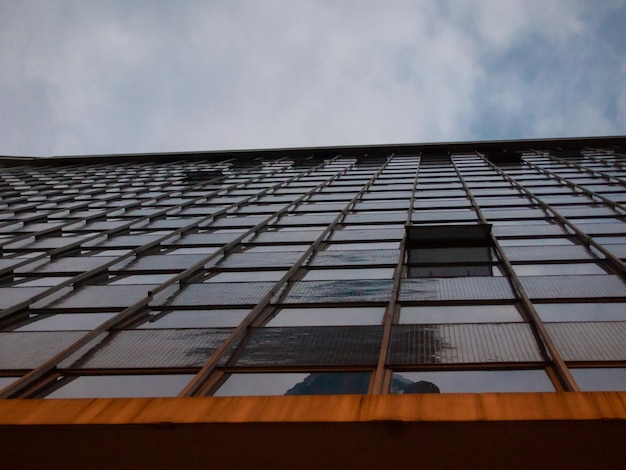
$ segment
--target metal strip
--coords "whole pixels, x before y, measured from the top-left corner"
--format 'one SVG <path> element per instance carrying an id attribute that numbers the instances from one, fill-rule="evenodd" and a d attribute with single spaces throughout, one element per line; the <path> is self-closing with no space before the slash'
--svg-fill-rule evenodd
<path id="1" fill-rule="evenodd" d="M 418 182 L 419 172 L 422 158 L 420 154 L 416 167 L 411 193 L 410 200 L 405 221 L 405 227 L 400 244 L 398 261 L 394 269 L 393 284 L 390 300 L 385 310 L 383 318 L 383 334 L 380 351 L 376 367 L 374 371 L 372 383 L 372 395 L 384 394 L 390 374 L 386 374 L 386 364 L 391 342 L 392 330 L 392 326 L 397 319 L 397 304 L 399 296 L 402 277 L 404 272 L 404 265 L 407 236 L 407 231 L 411 223 L 414 208 L 415 194 Z"/>
<path id="2" fill-rule="evenodd" d="M 57 364 L 80 349 L 91 341 L 126 321 L 147 304 L 160 292 L 164 291 L 174 284 L 180 285 L 180 281 L 194 274 L 197 270 L 202 269 L 205 264 L 236 245 L 240 241 L 259 228 L 263 224 L 259 224 L 240 236 L 234 241 L 223 247 L 218 251 L 204 258 L 180 274 L 156 287 L 145 297 L 122 311 L 118 314 L 95 329 L 83 336 L 69 347 L 65 349 L 38 367 L 0 391 L 0 398 L 10 398 L 19 396 L 21 392 L 29 388 L 35 381 L 56 368 Z M 231 209 L 285 184 L 313 171 L 317 168 L 326 165 L 323 163 L 303 173 L 276 184 L 237 203 L 233 203 L 224 210 Z M 142 252 L 177 234 L 196 227 L 203 221 L 211 218 L 216 214 L 212 214 L 163 237 L 155 242 L 137 249 L 136 253 Z M 274 215 L 268 218 L 266 223 L 273 219 Z M 103 336 L 100 341 L 107 337 Z M 331 162 L 339 157 L 335 157 Z M 270 175 L 261 175 L 265 177 Z"/>
<path id="3" fill-rule="evenodd" d="M 533 333 L 542 352 L 546 356 L 552 358 L 553 365 L 559 380 L 561 384 L 566 391 L 579 391 L 578 386 L 566 365 L 555 344 L 536 311 L 521 282 L 510 262 L 506 254 L 495 235 L 491 233 L 492 242 L 495 249 L 505 268 L 506 273 L 513 289 L 517 294 L 519 298 L 525 318 L 530 323 Z M 452 163 L 468 195 L 482 222 L 486 224 L 488 223 L 457 165 L 452 158 Z M 493 168 L 502 176 L 508 180 L 508 175 L 494 165 L 481 155 L 479 155 L 482 160 Z"/>
<path id="4" fill-rule="evenodd" d="M 191 382 L 180 392 L 179 397 L 193 396 L 203 392 L 202 386 L 208 381 L 208 385 L 214 384 L 216 380 L 211 381 L 211 375 L 215 373 L 218 366 L 231 346 L 243 335 L 243 339 L 238 343 L 237 348 L 231 355 L 229 362 L 235 361 L 250 335 L 250 327 L 257 322 L 262 321 L 264 312 L 269 303 L 294 276 L 309 258 L 317 253 L 321 244 L 328 235 L 354 205 L 365 191 L 373 183 L 390 159 L 378 170 L 353 198 L 346 204 L 344 208 L 301 256 L 298 260 L 283 276 L 237 327 L 233 331 L 228 339 L 221 345 L 213 356 Z M 323 184 L 326 186 L 336 178 L 331 178 Z M 286 295 L 287 290 L 283 290 L 282 295 Z M 301 202 L 298 200 L 293 204 Z"/>

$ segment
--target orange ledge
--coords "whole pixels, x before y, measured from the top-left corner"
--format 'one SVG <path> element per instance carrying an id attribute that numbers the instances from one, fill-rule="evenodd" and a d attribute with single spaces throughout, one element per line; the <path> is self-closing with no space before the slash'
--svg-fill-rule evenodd
<path id="1" fill-rule="evenodd" d="M 346 422 L 391 421 L 421 422 L 444 421 L 456 422 L 473 421 L 595 420 L 626 419 L 626 392 L 593 392 L 589 393 L 524 393 L 396 395 L 362 396 L 358 395 L 195 398 L 66 399 L 48 400 L 0 400 L 0 425 L 55 425 L 179 423 L 183 424 L 198 423 Z"/>
<path id="2" fill-rule="evenodd" d="M 626 392 L 592 393 L 462 394 L 419 395 L 190 398 L 85 399 L 41 400 L 0 400 L 0 438 L 3 468 L 87 468 L 91 469 L 134 468 L 158 469 L 163 468 L 295 468 L 299 469 L 343 468 L 465 468 L 623 468 L 626 456 Z"/>

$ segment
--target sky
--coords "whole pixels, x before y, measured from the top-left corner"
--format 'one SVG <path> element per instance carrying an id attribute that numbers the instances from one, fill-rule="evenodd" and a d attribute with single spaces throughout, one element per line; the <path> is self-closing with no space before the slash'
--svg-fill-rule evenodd
<path id="1" fill-rule="evenodd" d="M 0 155 L 35 156 L 211 150 L 368 144 L 416 143 L 626 134 L 626 0 L 212 0 L 109 0 L 0 0 Z"/>

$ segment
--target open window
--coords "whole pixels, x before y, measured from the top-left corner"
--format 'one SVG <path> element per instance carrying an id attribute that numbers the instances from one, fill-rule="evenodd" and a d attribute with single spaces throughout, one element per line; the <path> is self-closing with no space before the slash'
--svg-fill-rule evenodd
<path id="1" fill-rule="evenodd" d="M 492 243 L 490 224 L 451 225 L 428 226 L 423 225 L 407 227 L 407 242 L 406 246 L 407 274 L 409 278 L 485 276 L 494 276 L 493 267 L 495 260 Z"/>

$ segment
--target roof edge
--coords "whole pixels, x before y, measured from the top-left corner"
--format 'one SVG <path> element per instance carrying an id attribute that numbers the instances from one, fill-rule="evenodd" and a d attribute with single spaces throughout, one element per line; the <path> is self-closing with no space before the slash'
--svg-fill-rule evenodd
<path id="1" fill-rule="evenodd" d="M 183 160 L 194 161 L 208 159 L 241 158 L 272 158 L 288 156 L 296 158 L 316 157 L 321 158 L 333 157 L 337 155 L 352 156 L 362 156 L 366 155 L 377 156 L 395 153 L 436 153 L 474 151 L 491 151 L 505 149 L 511 151 L 527 150 L 533 148 L 540 150 L 547 145 L 564 149 L 571 149 L 584 147 L 622 148 L 626 147 L 626 136 L 597 136 L 593 137 L 574 137 L 507 140 L 413 143 L 300 147 L 221 150 L 141 153 L 103 154 L 38 157 L 0 156 L 0 163 L 9 166 L 30 165 L 43 166 L 93 164 L 95 158 L 101 163 L 155 162 L 162 163 Z"/>

